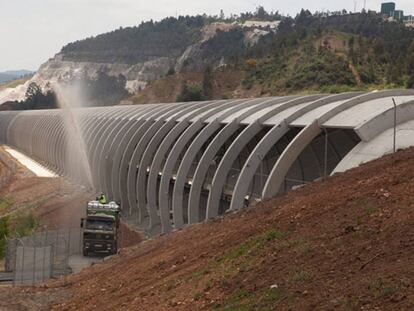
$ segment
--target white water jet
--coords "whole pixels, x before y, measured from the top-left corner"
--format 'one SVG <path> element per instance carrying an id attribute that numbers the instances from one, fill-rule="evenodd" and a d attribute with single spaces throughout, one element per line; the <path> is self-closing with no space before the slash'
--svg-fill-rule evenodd
<path id="1" fill-rule="evenodd" d="M 67 171 L 71 176 L 71 177 L 78 180 L 86 186 L 92 188 L 93 188 L 93 181 L 90 162 L 89 164 L 88 152 L 82 127 L 82 112 L 80 108 L 87 106 L 83 94 L 81 85 L 62 85 L 58 83 L 53 83 L 52 88 L 57 96 L 58 104 L 61 109 L 67 139 L 65 164 Z"/>

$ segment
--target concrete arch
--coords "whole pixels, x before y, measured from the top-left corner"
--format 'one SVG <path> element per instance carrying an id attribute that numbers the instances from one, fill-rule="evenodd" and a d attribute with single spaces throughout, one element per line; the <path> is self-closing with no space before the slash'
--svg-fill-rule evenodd
<path id="1" fill-rule="evenodd" d="M 146 107 L 140 107 L 143 108 L 136 111 L 133 116 L 129 117 L 127 121 L 120 129 L 115 135 L 111 141 L 109 141 L 110 144 L 106 152 L 105 159 L 104 170 L 102 179 L 104 180 L 105 185 L 104 189 L 109 197 L 115 198 L 112 186 L 112 180 L 118 175 L 116 171 L 113 175 L 112 173 L 115 159 L 119 162 L 119 158 L 120 157 L 116 158 L 118 148 L 120 148 L 120 143 L 123 139 L 129 132 L 132 127 L 134 127 L 134 124 L 138 123 L 139 115 L 144 113 Z"/>
<path id="2" fill-rule="evenodd" d="M 209 104 L 202 105 L 184 117 L 184 119 L 180 118 L 177 124 L 163 140 L 155 154 L 148 177 L 147 188 L 147 203 L 149 212 L 152 216 L 153 221 L 148 225 L 152 227 L 160 222 L 159 217 L 156 211 L 157 209 L 157 200 L 158 196 L 157 187 L 159 172 L 162 171 L 162 166 L 164 161 L 168 156 L 168 152 L 174 145 L 185 130 L 192 124 L 190 120 L 196 116 L 204 114 L 208 111 L 219 106 L 224 101 L 214 101 Z"/>
<path id="3" fill-rule="evenodd" d="M 231 116 L 236 112 L 251 107 L 237 118 L 241 119 L 250 114 L 259 110 L 277 103 L 281 102 L 281 98 L 272 98 L 266 99 L 266 98 L 258 100 L 250 100 L 238 105 L 237 106 L 227 110 L 206 126 L 195 138 L 189 147 L 184 156 L 177 171 L 177 175 L 175 180 L 173 192 L 172 205 L 174 223 L 176 228 L 181 228 L 184 224 L 183 215 L 184 201 L 184 191 L 186 180 L 193 162 L 196 156 L 200 151 L 203 146 L 222 126 L 221 122 L 225 119 Z M 190 214 L 190 204 L 188 207 L 188 214 Z"/>
<path id="4" fill-rule="evenodd" d="M 254 137 L 264 128 L 262 122 L 286 109 L 302 104 L 320 99 L 325 95 L 319 95 L 306 96 L 288 101 L 278 106 L 274 109 L 266 113 L 260 118 L 248 126 L 236 139 L 231 145 L 225 154 L 218 167 L 214 176 L 208 198 L 206 218 L 212 218 L 218 215 L 221 194 L 228 174 L 232 165 L 242 151 L 250 141 Z"/>
<path id="5" fill-rule="evenodd" d="M 366 121 L 355 129 L 356 134 L 361 138 L 361 142 L 350 151 L 333 170 L 331 175 L 341 172 L 369 161 L 375 158 L 372 153 L 364 152 L 360 152 L 363 150 L 369 150 L 370 142 L 373 141 L 379 140 L 379 136 L 393 128 L 394 122 L 394 108 L 390 108 L 382 113 L 377 115 Z M 398 138 L 398 130 L 400 129 L 400 125 L 414 119 L 414 101 L 408 101 L 396 107 L 396 117 L 397 125 L 396 146 L 399 147 Z M 376 149 L 375 155 L 380 156 L 386 154 L 386 149 L 384 148 L 381 150 Z M 393 139 L 388 142 L 388 149 L 393 143 Z"/>
<path id="6" fill-rule="evenodd" d="M 147 216 L 147 211 L 145 207 L 137 207 L 136 184 L 137 171 L 143 152 L 145 151 L 145 147 L 153 136 L 160 128 L 164 122 L 165 118 L 167 118 L 174 114 L 178 110 L 176 109 L 181 109 L 180 105 L 172 105 L 168 107 L 168 109 L 164 110 L 162 114 L 152 121 L 141 135 L 137 141 L 130 159 L 129 167 L 127 175 L 127 195 L 129 206 L 132 208 L 136 207 L 138 213 L 139 221 L 142 222 L 143 218 Z"/>
<path id="7" fill-rule="evenodd" d="M 170 219 L 169 194 L 170 181 L 172 180 L 173 171 L 180 156 L 192 138 L 196 136 L 197 134 L 206 124 L 204 123 L 208 118 L 225 109 L 231 108 L 247 101 L 248 100 L 235 100 L 231 101 L 228 101 L 219 106 L 209 110 L 205 113 L 187 128 L 177 141 L 171 150 L 168 156 L 163 169 L 161 178 L 159 194 L 159 206 L 162 230 L 162 232 L 168 232 L 172 230 L 172 225 Z M 155 210 L 157 206 L 150 206 L 148 207 Z M 181 218 L 177 215 L 177 221 Z"/>
<path id="8" fill-rule="evenodd" d="M 115 126 L 117 127 L 122 118 L 129 112 L 125 107 L 124 109 L 112 112 L 110 116 L 102 123 L 99 130 L 94 137 L 95 138 L 92 142 L 90 154 L 91 158 L 89 161 L 92 172 L 93 179 L 96 180 L 95 190 L 102 192 L 101 183 L 99 179 L 100 153 L 101 154 L 104 143 L 109 134 Z"/>
<path id="9" fill-rule="evenodd" d="M 387 91 L 377 92 L 360 95 L 346 101 L 324 113 L 313 122 L 304 128 L 284 151 L 273 168 L 263 190 L 262 197 L 264 200 L 272 197 L 278 193 L 281 186 L 286 175 L 294 161 L 297 159 L 305 147 L 309 145 L 313 139 L 321 133 L 321 128 L 320 124 L 322 124 L 337 114 L 349 108 L 371 100 L 392 96 L 414 95 L 414 90 L 389 90 Z"/>
<path id="10" fill-rule="evenodd" d="M 199 210 L 199 205 L 201 194 L 202 189 L 207 171 L 209 167 L 215 156 L 224 143 L 234 134 L 240 129 L 239 121 L 235 119 L 224 127 L 217 135 L 210 144 L 205 152 L 201 158 L 193 176 L 192 183 L 190 190 L 188 207 L 189 206 L 188 215 L 188 219 L 189 225 L 200 221 Z"/>
<path id="11" fill-rule="evenodd" d="M 294 112 L 281 123 L 273 127 L 256 146 L 245 163 L 242 169 L 234 189 L 233 196 L 231 201 L 230 208 L 232 210 L 240 209 L 243 205 L 244 200 L 247 195 L 248 189 L 255 173 L 259 167 L 262 161 L 273 146 L 278 142 L 281 137 L 287 133 L 289 129 L 288 124 L 298 117 L 311 110 L 336 101 L 347 99 L 360 95 L 362 93 L 348 93 L 344 94 L 328 96 L 318 100 Z"/>
<path id="12" fill-rule="evenodd" d="M 141 220 L 147 215 L 145 203 L 142 203 L 142 198 L 137 198 L 137 187 L 143 186 L 137 184 L 137 180 L 139 173 L 141 169 L 146 172 L 146 168 L 139 167 L 139 165 L 148 145 L 153 137 L 162 129 L 167 119 L 184 108 L 181 106 L 176 106 L 161 116 L 152 124 L 141 138 L 136 147 L 132 156 L 131 161 L 130 168 L 136 168 L 137 172 L 130 169 L 128 175 L 128 192 L 129 204 L 136 204 Z M 167 123 L 173 125 L 174 121 Z M 191 107 L 193 103 L 188 104 Z"/>
<path id="13" fill-rule="evenodd" d="M 141 159 L 140 163 L 137 177 L 136 190 L 139 208 L 147 208 L 147 193 L 147 186 L 148 180 L 147 175 L 155 174 L 152 170 L 151 165 L 153 161 L 158 148 L 163 141 L 178 123 L 178 119 L 192 111 L 197 110 L 203 106 L 209 105 L 209 103 L 196 103 L 192 105 L 188 105 L 176 113 L 163 124 L 163 125 L 151 139 L 146 148 Z M 147 210 L 150 215 L 150 219 L 154 219 L 155 215 L 150 213 L 154 211 Z"/>
<path id="14" fill-rule="evenodd" d="M 156 173 L 161 171 L 163 162 L 168 153 L 169 150 L 176 141 L 179 136 L 189 127 L 191 123 L 186 119 L 184 119 L 177 124 L 168 134 L 162 142 L 156 153 L 152 162 L 151 167 L 148 178 L 147 187 L 148 212 L 152 221 L 148 226 L 150 228 L 156 226 L 160 222 L 156 207 L 157 205 L 157 198 L 158 194 L 157 187 L 159 173 Z"/>
<path id="15" fill-rule="evenodd" d="M 355 131 L 362 141 L 367 141 L 371 140 L 379 134 L 388 129 L 393 127 L 394 121 L 394 108 L 390 108 L 383 112 L 367 120 L 362 124 L 355 128 Z M 404 123 L 414 118 L 414 100 L 399 104 L 396 108 L 396 120 L 398 124 Z"/>
<path id="16" fill-rule="evenodd" d="M 393 113 L 392 96 L 397 102 L 397 146 L 414 146 L 414 90 L 391 90 L 364 94 L 360 92 L 331 95 L 296 96 L 276 98 L 224 100 L 207 102 L 87 108 L 74 109 L 69 116 L 64 110 L 0 112 L 0 141 L 11 146 L 32 157 L 45 166 L 73 180 L 85 184 L 87 175 L 78 162 L 79 150 L 73 147 L 73 136 L 67 129 L 74 117 L 86 145 L 87 162 L 92 164 L 92 181 L 97 189 L 102 190 L 112 199 L 120 201 L 124 214 L 152 234 L 169 231 L 224 213 L 227 208 L 233 210 L 242 208 L 248 201 L 259 200 L 273 195 L 283 189 L 314 180 L 322 175 L 356 166 L 361 162 L 379 157 L 391 148 Z"/>
<path id="17" fill-rule="evenodd" d="M 114 197 L 119 203 L 120 201 L 124 211 L 127 210 L 130 212 L 130 208 L 127 202 L 126 191 L 122 191 L 127 187 L 123 183 L 124 179 L 126 185 L 126 176 L 128 169 L 129 162 L 129 158 L 132 154 L 135 147 L 134 140 L 138 140 L 140 136 L 139 136 L 141 127 L 153 116 L 156 116 L 164 107 L 157 105 L 159 106 L 152 106 L 144 111 L 142 115 L 138 117 L 136 122 L 134 124 L 125 134 L 119 144 L 119 147 L 117 148 L 112 167 L 112 171 L 111 175 L 113 179 L 112 182 L 112 189 Z M 130 156 L 128 156 L 128 152 L 131 152 Z M 120 178 L 125 175 L 125 179 Z"/>
<path id="18" fill-rule="evenodd" d="M 245 198 L 247 194 L 250 183 L 253 177 L 263 160 L 266 155 L 270 150 L 289 130 L 288 126 L 285 122 L 272 128 L 265 136 L 251 153 L 249 157 L 245 163 L 243 167 L 236 183 L 231 202 L 230 206 L 230 210 L 234 210 L 242 208 Z"/>
<path id="19" fill-rule="evenodd" d="M 112 153 L 111 146 L 116 136 L 129 121 L 129 118 L 134 115 L 139 108 L 134 107 L 134 108 L 126 110 L 125 113 L 119 115 L 111 122 L 107 125 L 107 129 L 102 136 L 101 140 L 98 142 L 97 155 L 97 160 L 98 165 L 96 173 L 97 174 L 97 178 L 100 182 L 100 189 L 104 192 L 109 194 L 109 192 L 106 188 L 106 181 L 104 177 L 105 172 L 108 165 L 108 158 Z"/>

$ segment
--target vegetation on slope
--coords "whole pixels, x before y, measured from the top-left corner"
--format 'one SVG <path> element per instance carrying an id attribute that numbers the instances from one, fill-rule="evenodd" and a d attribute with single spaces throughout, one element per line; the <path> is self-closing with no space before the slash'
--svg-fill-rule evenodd
<path id="1" fill-rule="evenodd" d="M 284 17 L 276 33 L 272 32 L 262 37 L 255 46 L 244 45 L 242 29 L 236 29 L 226 32 L 218 31 L 216 37 L 204 43 L 200 58 L 212 66 L 221 57 L 226 60 L 225 71 L 241 71 L 243 83 L 235 87 L 231 95 L 235 97 L 247 94 L 255 96 L 310 92 L 337 92 L 355 90 L 364 90 L 388 88 L 414 88 L 414 31 L 405 27 L 402 23 L 385 21 L 380 15 L 373 12 L 357 14 L 349 14 L 345 12 L 336 12 L 331 15 L 312 13 L 304 10 L 294 18 Z M 191 58 L 183 69 L 183 72 L 194 71 L 194 62 Z M 212 98 L 220 98 L 225 95 L 218 92 Z M 200 81 L 190 81 L 186 83 L 200 83 Z M 197 70 L 202 74 L 202 67 Z M 213 72 L 213 88 L 215 74 Z M 176 98 L 170 97 L 171 102 Z"/>
<path id="2" fill-rule="evenodd" d="M 123 28 L 104 34 L 71 43 L 62 48 L 62 55 L 65 60 L 82 61 L 135 64 L 136 63 L 150 60 L 156 57 L 180 57 L 187 47 L 202 40 L 202 28 L 206 25 L 220 21 L 230 23 L 236 21 L 242 21 L 251 19 L 262 20 L 279 20 L 283 17 L 277 12 L 266 12 L 263 7 L 258 7 L 255 12 L 248 12 L 237 15 L 232 14 L 230 18 L 225 17 L 223 12 L 218 16 L 209 16 L 205 15 L 190 16 L 168 17 L 158 22 L 151 21 L 147 22 L 142 22 L 139 26 Z M 240 30 L 234 30 L 228 34 L 224 32 L 218 38 L 202 43 L 208 45 L 213 44 L 205 56 L 206 60 L 210 57 L 212 52 L 215 55 L 222 55 L 225 50 L 239 49 L 244 48 L 239 44 L 243 42 Z M 237 45 L 233 47 L 236 42 Z"/>
<path id="3" fill-rule="evenodd" d="M 76 77 L 62 84 L 62 87 L 72 88 L 76 94 L 82 94 L 83 103 L 77 103 L 78 105 L 82 105 L 83 107 L 92 106 L 106 106 L 118 104 L 120 100 L 130 95 L 126 89 L 126 80 L 124 76 L 120 74 L 118 77 L 110 76 L 100 70 L 95 77 L 91 78 L 86 76 Z M 4 103 L 0 106 L 0 110 L 20 110 L 43 109 L 54 109 L 59 107 L 58 97 L 53 89 L 48 89 L 44 91 L 33 81 L 28 87 L 25 95 L 25 99 L 21 101 L 13 101 Z"/>
<path id="4" fill-rule="evenodd" d="M 152 21 L 142 23 L 136 27 L 121 28 L 112 32 L 69 44 L 62 48 L 62 52 L 65 60 L 104 62 L 112 63 L 117 62 L 131 64 L 149 60 L 155 57 L 177 57 L 181 55 L 188 46 L 198 41 L 201 37 L 200 29 L 205 24 L 205 18 L 198 16 L 192 17 L 188 16 L 184 17 L 180 16 L 178 19 L 170 17 L 155 23 Z"/>
<path id="5" fill-rule="evenodd" d="M 57 103 L 57 98 L 54 92 L 50 90 L 43 92 L 41 88 L 34 82 L 31 82 L 26 90 L 25 99 L 21 101 L 10 101 L 5 103 L 0 106 L 0 110 L 20 110 L 43 109 L 51 109 L 59 107 Z"/>
<path id="6" fill-rule="evenodd" d="M 370 85 L 378 85 L 384 87 L 414 87 L 414 31 L 407 29 L 402 23 L 392 23 L 384 21 L 380 15 L 373 13 L 338 15 L 324 17 L 317 14 L 313 15 L 307 11 L 303 11 L 294 19 L 285 19 L 281 24 L 278 33 L 270 35 L 249 51 L 249 55 L 252 59 L 245 68 L 247 73 L 245 83 L 247 87 L 253 83 L 258 83 L 264 85 L 264 90 L 271 93 L 284 92 L 292 92 L 334 86 L 339 87 L 343 86 L 352 87 L 366 88 Z"/>

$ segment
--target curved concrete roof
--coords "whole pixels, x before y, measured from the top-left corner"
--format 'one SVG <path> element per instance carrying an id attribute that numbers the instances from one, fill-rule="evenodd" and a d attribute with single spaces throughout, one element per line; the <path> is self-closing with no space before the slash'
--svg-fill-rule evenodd
<path id="1" fill-rule="evenodd" d="M 414 146 L 414 90 L 389 90 L 369 93 L 358 92 L 333 95 L 324 94 L 246 99 L 217 100 L 201 102 L 73 109 L 71 116 L 67 110 L 18 111 L 0 112 L 0 142 L 12 146 L 58 173 L 91 186 L 97 191 L 107 192 L 110 197 L 120 202 L 125 216 L 133 217 L 151 232 L 164 232 L 219 215 L 230 209 L 239 209 L 247 204 L 272 196 L 293 186 L 306 183 L 325 175 L 346 170 L 390 152 L 393 146 L 394 98 L 397 104 L 397 148 Z"/>

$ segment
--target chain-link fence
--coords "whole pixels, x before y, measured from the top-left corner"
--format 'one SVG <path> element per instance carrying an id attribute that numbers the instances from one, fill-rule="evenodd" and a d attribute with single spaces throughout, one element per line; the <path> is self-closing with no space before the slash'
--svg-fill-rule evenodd
<path id="1" fill-rule="evenodd" d="M 57 277 L 70 273 L 69 260 L 69 256 L 81 254 L 82 250 L 82 229 L 78 228 L 73 228 L 62 230 L 49 230 L 36 233 L 31 236 L 13 239 L 7 239 L 6 245 L 5 270 L 14 273 L 14 285 L 29 285 L 44 281 L 50 278 Z"/>

